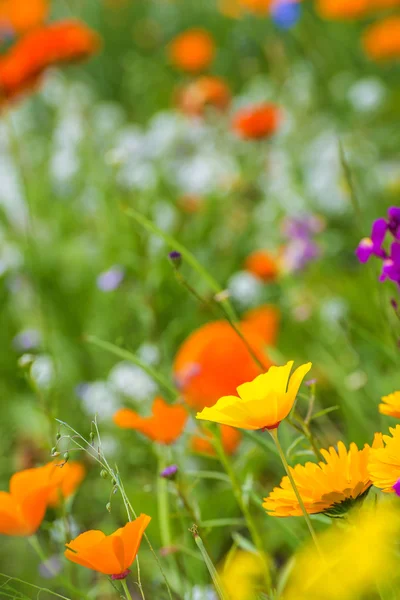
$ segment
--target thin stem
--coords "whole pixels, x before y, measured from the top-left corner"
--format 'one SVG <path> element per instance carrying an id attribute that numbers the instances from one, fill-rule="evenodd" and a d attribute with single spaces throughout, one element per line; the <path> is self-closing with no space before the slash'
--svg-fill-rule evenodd
<path id="1" fill-rule="evenodd" d="M 163 376 L 156 370 L 152 368 L 147 364 L 142 361 L 134 354 L 109 342 L 100 339 L 92 335 L 86 335 L 85 340 L 90 343 L 132 363 L 138 366 L 142 369 L 155 381 L 162 387 L 172 395 L 173 399 L 177 397 L 178 393 L 177 389 Z"/>
<path id="2" fill-rule="evenodd" d="M 195 541 L 200 551 L 207 568 L 211 577 L 216 591 L 220 600 L 229 600 L 229 599 L 223 589 L 222 583 L 211 559 L 208 554 L 201 538 L 198 533 L 198 530 L 196 526 L 193 526 L 190 531 L 192 532 Z"/>
<path id="3" fill-rule="evenodd" d="M 71 600 L 71 599 L 63 595 L 57 593 L 47 588 L 40 587 L 30 583 L 18 578 L 1 573 L 0 572 L 0 577 L 3 577 L 8 580 L 2 585 L 2 587 L 12 581 L 28 586 L 34 589 L 38 590 L 38 595 L 42 592 L 46 592 L 46 593 L 54 596 L 63 600 Z M 15 596 L 12 597 L 15 599 Z"/>
<path id="4" fill-rule="evenodd" d="M 121 582 L 126 598 L 126 600 L 132 600 L 132 596 L 131 595 L 125 579 L 122 579 Z"/>
<path id="5" fill-rule="evenodd" d="M 215 435 L 213 440 L 214 446 L 221 463 L 230 479 L 235 498 L 242 512 L 246 522 L 247 527 L 250 533 L 254 544 L 257 549 L 261 559 L 263 560 L 265 569 L 265 582 L 267 587 L 267 591 L 271 592 L 271 579 L 269 570 L 269 566 L 265 558 L 265 554 L 263 542 L 252 516 L 249 508 L 243 497 L 241 487 L 233 468 L 223 448 L 219 435 Z"/>
<path id="6" fill-rule="evenodd" d="M 163 239 L 165 243 L 169 245 L 174 250 L 179 251 L 187 262 L 208 284 L 211 289 L 217 294 L 221 293 L 223 291 L 218 283 L 201 264 L 190 251 L 173 237 L 169 235 L 157 227 L 155 224 L 133 208 L 129 207 L 130 208 L 123 208 L 126 215 L 134 219 L 139 224 L 149 232 L 158 236 Z M 232 320 L 236 320 L 236 314 L 228 299 L 226 299 L 221 302 Z"/>
<path id="7" fill-rule="evenodd" d="M 51 566 L 41 547 L 39 542 L 37 536 L 34 535 L 28 538 L 28 539 L 31 546 L 38 556 L 42 563 L 46 563 L 46 567 L 53 576 L 59 580 L 66 589 L 82 598 L 87 599 L 87 595 L 82 592 L 77 588 L 71 584 L 63 577 L 58 574 Z"/>
<path id="8" fill-rule="evenodd" d="M 215 309 L 216 307 L 220 313 L 221 311 L 223 316 L 244 344 L 252 358 L 257 365 L 262 370 L 266 372 L 267 368 L 258 357 L 250 345 L 248 341 L 234 321 L 231 317 L 224 304 L 216 301 L 215 306 L 205 298 L 204 298 L 189 284 L 184 276 L 180 272 L 176 270 L 175 273 L 176 278 L 181 285 L 202 304 L 219 317 L 219 315 Z"/>
<path id="9" fill-rule="evenodd" d="M 277 428 L 272 430 L 268 430 L 276 446 L 283 465 L 293 489 L 302 511 L 303 515 L 308 527 L 310 534 L 318 551 L 322 556 L 322 552 L 314 529 L 309 515 L 306 510 L 305 506 L 298 489 L 286 458 L 285 454 L 279 441 Z"/>

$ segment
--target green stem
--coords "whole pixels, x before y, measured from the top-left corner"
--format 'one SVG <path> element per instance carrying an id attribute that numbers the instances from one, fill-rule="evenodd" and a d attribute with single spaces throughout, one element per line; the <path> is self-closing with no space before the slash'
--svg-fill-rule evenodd
<path id="1" fill-rule="evenodd" d="M 178 393 L 177 389 L 163 376 L 159 372 L 140 360 L 137 356 L 129 351 L 119 347 L 109 342 L 100 339 L 92 335 L 86 335 L 85 340 L 90 343 L 132 363 L 138 366 L 142 369 L 163 388 L 170 393 L 173 398 L 177 397 Z"/>
<path id="2" fill-rule="evenodd" d="M 268 430 L 276 446 L 283 465 L 298 501 L 308 528 L 315 545 L 319 553 L 322 555 L 322 552 L 314 529 L 309 515 L 305 507 L 304 503 L 302 499 L 288 463 L 285 454 L 279 441 L 277 428 L 272 430 Z"/>
<path id="3" fill-rule="evenodd" d="M 172 538 L 170 524 L 170 516 L 168 490 L 168 480 L 158 475 L 157 488 L 158 515 L 160 527 L 161 543 L 164 548 L 170 548 L 172 545 Z M 178 583 L 179 581 L 180 588 L 183 589 L 183 583 L 181 575 L 181 571 L 177 563 L 176 556 L 172 556 L 171 565 L 173 568 L 175 578 Z M 164 455 L 162 451 L 158 451 L 158 474 L 162 472 L 166 465 Z"/>
<path id="4" fill-rule="evenodd" d="M 125 579 L 122 579 L 121 582 L 126 598 L 126 600 L 132 600 L 132 596 L 131 595 Z"/>
<path id="5" fill-rule="evenodd" d="M 241 340 L 246 347 L 253 360 L 262 371 L 266 371 L 267 367 L 262 363 L 239 328 L 231 317 L 224 304 L 220 302 L 216 302 L 216 306 L 231 327 Z M 216 311 L 213 304 L 212 304 L 205 298 L 204 298 L 191 286 L 180 272 L 176 270 L 175 274 L 176 278 L 181 285 L 202 304 L 219 317 L 220 316 Z"/>
<path id="6" fill-rule="evenodd" d="M 269 570 L 269 566 L 266 560 L 263 542 L 252 516 L 249 508 L 243 497 L 241 487 L 233 468 L 223 448 L 219 434 L 214 437 L 214 446 L 221 463 L 230 479 L 235 498 L 242 512 L 246 522 L 247 527 L 250 533 L 254 544 L 260 556 L 264 563 L 265 571 L 265 582 L 267 587 L 267 591 L 271 593 L 271 579 Z"/>
<path id="7" fill-rule="evenodd" d="M 158 236 L 163 239 L 165 243 L 169 245 L 171 249 L 180 252 L 186 261 L 208 284 L 215 294 L 219 294 L 223 291 L 219 284 L 201 264 L 190 251 L 173 237 L 169 235 L 157 227 L 155 224 L 133 208 L 129 207 L 130 208 L 123 208 L 125 214 L 133 219 L 150 233 Z M 237 318 L 235 312 L 227 298 L 221 302 L 227 313 L 234 322 Z"/>
<path id="8" fill-rule="evenodd" d="M 87 595 L 83 593 L 77 588 L 71 584 L 67 580 L 52 569 L 50 564 L 48 563 L 48 559 L 45 555 L 35 534 L 28 539 L 31 546 L 38 556 L 42 563 L 46 563 L 46 567 L 54 577 L 58 579 L 61 584 L 72 593 L 86 600 L 88 599 Z"/>
<path id="9" fill-rule="evenodd" d="M 7 581 L 1 584 L 2 588 L 6 586 L 9 582 L 14 581 L 21 584 L 32 588 L 38 591 L 38 597 L 41 592 L 46 592 L 46 593 L 54 596 L 63 600 L 71 600 L 71 599 L 63 595 L 57 593 L 47 588 L 40 587 L 18 578 L 1 573 L 0 572 L 0 577 L 4 577 Z M 15 594 L 12 598 L 16 598 Z"/>
<path id="10" fill-rule="evenodd" d="M 223 589 L 219 576 L 215 568 L 213 563 L 208 554 L 201 538 L 198 533 L 197 527 L 194 525 L 191 531 L 193 534 L 195 542 L 199 549 L 211 577 L 216 591 L 220 600 L 229 600 L 226 594 Z"/>

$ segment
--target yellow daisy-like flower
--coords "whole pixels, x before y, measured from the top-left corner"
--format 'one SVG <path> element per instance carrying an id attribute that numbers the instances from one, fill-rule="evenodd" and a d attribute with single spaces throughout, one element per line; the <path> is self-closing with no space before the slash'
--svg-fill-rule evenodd
<path id="1" fill-rule="evenodd" d="M 382 435 L 382 446 L 371 450 L 368 463 L 368 468 L 371 479 L 374 485 L 386 492 L 391 492 L 396 491 L 392 488 L 400 478 L 400 424 L 393 428 L 389 428 L 390 435 Z"/>
<path id="2" fill-rule="evenodd" d="M 325 513 L 331 516 L 339 516 L 348 510 L 353 502 L 363 497 L 372 485 L 368 471 L 368 458 L 371 450 L 368 444 L 360 451 L 355 444 L 351 443 L 348 451 L 341 441 L 337 445 L 337 449 L 331 446 L 328 450 L 320 449 L 325 460 L 317 464 L 309 462 L 304 465 L 297 465 L 290 469 L 306 509 L 309 514 Z M 281 482 L 280 487 L 276 487 L 264 501 L 263 506 L 270 515 L 279 517 L 296 516 L 302 515 L 302 511 L 288 477 L 286 475 Z M 373 445 L 379 443 L 376 438 Z"/>
<path id="3" fill-rule="evenodd" d="M 391 416 L 396 418 L 400 418 L 400 391 L 396 391 L 381 398 L 382 402 L 379 406 L 379 412 L 382 414 Z"/>
<path id="4" fill-rule="evenodd" d="M 280 423 L 289 413 L 292 408 L 300 386 L 305 376 L 311 368 L 311 363 L 304 364 L 295 370 L 290 377 L 290 373 L 294 362 L 290 361 L 285 366 L 279 367 L 273 366 L 264 374 L 259 375 L 251 382 L 240 385 L 237 389 L 239 397 L 233 396 L 221 397 L 214 406 L 205 408 L 195 418 L 210 421 L 248 430 L 269 429 L 276 429 Z"/>
<path id="5" fill-rule="evenodd" d="M 288 583 L 282 596 L 287 600 L 351 600 L 375 597 L 376 587 L 386 589 L 386 585 L 395 585 L 394 589 L 398 589 L 398 561 L 395 550 L 400 532 L 400 516 L 396 506 L 390 502 L 379 504 L 375 507 L 365 507 L 353 517 L 351 527 L 341 527 L 335 524 L 318 536 L 321 553 L 312 545 L 303 547 L 296 556 L 288 579 Z"/>

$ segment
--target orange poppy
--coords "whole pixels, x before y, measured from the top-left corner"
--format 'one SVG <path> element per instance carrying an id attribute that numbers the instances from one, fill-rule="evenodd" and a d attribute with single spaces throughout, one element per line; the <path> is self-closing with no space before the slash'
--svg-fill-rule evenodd
<path id="1" fill-rule="evenodd" d="M 263 250 L 258 250 L 251 253 L 247 258 L 245 262 L 245 269 L 263 281 L 268 282 L 276 280 L 279 273 L 279 265 L 276 257 L 270 252 Z"/>
<path id="2" fill-rule="evenodd" d="M 169 445 L 175 442 L 182 433 L 186 423 L 188 415 L 184 407 L 180 405 L 169 405 L 160 397 L 156 397 L 153 403 L 152 410 L 152 415 L 148 417 L 142 417 L 134 411 L 130 409 L 122 409 L 116 412 L 113 417 L 113 422 L 121 428 L 137 430 L 147 437 L 156 442 Z"/>
<path id="3" fill-rule="evenodd" d="M 70 561 L 103 574 L 110 575 L 112 579 L 125 579 L 129 573 L 129 569 L 137 555 L 143 534 L 152 518 L 142 513 L 138 518 L 108 536 L 98 530 L 91 530 L 83 533 L 66 545 L 65 557 Z"/>
<path id="4" fill-rule="evenodd" d="M 89 57 L 99 49 L 99 39 L 98 35 L 81 22 L 73 20 L 65 20 L 38 28 L 28 33 L 18 41 L 5 55 L 0 58 L 0 100 L 5 99 L 9 100 L 19 95 L 27 90 L 35 87 L 44 71 L 50 66 L 83 59 Z"/>
<path id="5" fill-rule="evenodd" d="M 246 107 L 238 111 L 234 117 L 233 122 L 233 130 L 241 137 L 247 139 L 262 139 L 270 136 L 276 132 L 281 120 L 281 114 L 279 109 L 276 105 L 268 103 L 262 103 L 257 105 Z"/>
<path id="6" fill-rule="evenodd" d="M 5 28 L 10 29 L 15 34 L 22 34 L 38 26 L 43 23 L 49 11 L 49 4 L 48 0 L 0 0 L 0 29 Z"/>
<path id="7" fill-rule="evenodd" d="M 400 16 L 392 16 L 368 27 L 364 33 L 362 42 L 365 53 L 371 59 L 377 61 L 383 60 L 398 59 L 400 56 Z"/>
<path id="8" fill-rule="evenodd" d="M 62 498 L 66 499 L 72 495 L 84 478 L 86 473 L 84 466 L 78 462 L 68 462 L 59 467 L 57 463 L 52 462 L 42 467 L 48 471 L 49 483 L 53 486 L 53 490 L 49 498 L 49 506 L 57 506 Z"/>
<path id="9" fill-rule="evenodd" d="M 317 11 L 324 19 L 353 19 L 361 16 L 368 12 L 370 5 L 370 0 L 318 0 L 316 6 Z"/>
<path id="10" fill-rule="evenodd" d="M 225 453 L 229 455 L 234 453 L 239 445 L 242 437 L 241 433 L 235 428 L 225 425 L 220 425 L 221 436 L 221 440 Z M 211 438 L 211 433 L 207 430 L 201 430 L 201 435 L 193 435 L 190 442 L 191 448 L 194 452 L 211 456 L 215 456 L 216 454 L 215 450 L 211 442 L 206 438 Z"/>
<path id="11" fill-rule="evenodd" d="M 197 409 L 212 406 L 223 395 L 235 393 L 238 386 L 243 383 L 253 379 L 262 372 L 242 340 L 226 321 L 215 321 L 202 326 L 191 334 L 181 346 L 174 361 L 174 374 L 185 401 L 191 406 Z M 271 362 L 264 350 L 266 343 L 262 331 L 258 331 L 256 326 L 250 321 L 243 320 L 240 324 L 240 328 L 248 343 L 255 354 L 267 369 L 271 366 Z"/>
<path id="12" fill-rule="evenodd" d="M 202 76 L 195 80 L 179 91 L 178 96 L 178 105 L 182 112 L 190 116 L 199 116 L 203 115 L 207 107 L 212 107 L 221 111 L 225 110 L 229 105 L 231 98 L 230 90 L 224 80 L 218 77 L 212 76 Z"/>
<path id="13" fill-rule="evenodd" d="M 48 473 L 48 469 L 43 467 L 39 467 L 21 471 L 14 474 L 10 479 L 9 492 L 0 491 L 0 534 L 19 536 L 31 536 L 37 531 L 44 517 L 49 501 L 51 495 L 54 490 L 54 486 L 49 480 Z"/>
<path id="14" fill-rule="evenodd" d="M 169 57 L 172 64 L 177 68 L 187 72 L 198 72 L 207 68 L 211 63 L 215 54 L 215 44 L 213 38 L 206 30 L 198 28 L 194 28 L 186 31 L 174 38 L 169 47 Z"/>
<path id="15" fill-rule="evenodd" d="M 270 346 L 276 343 L 279 328 L 280 318 L 280 313 L 276 306 L 270 305 L 263 305 L 245 313 L 242 318 L 242 323 L 256 331 L 261 335 L 266 345 Z"/>

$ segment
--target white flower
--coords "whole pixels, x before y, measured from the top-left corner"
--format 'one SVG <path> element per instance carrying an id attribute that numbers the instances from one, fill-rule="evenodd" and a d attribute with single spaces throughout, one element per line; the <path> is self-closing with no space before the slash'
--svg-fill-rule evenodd
<path id="1" fill-rule="evenodd" d="M 109 374 L 108 381 L 111 387 L 118 393 L 138 401 L 142 401 L 153 398 L 157 390 L 157 386 L 148 374 L 139 367 L 128 362 L 121 362 L 113 367 Z"/>

